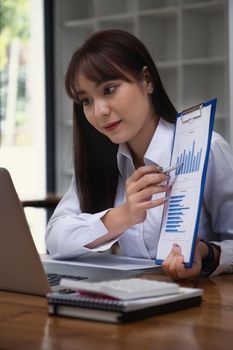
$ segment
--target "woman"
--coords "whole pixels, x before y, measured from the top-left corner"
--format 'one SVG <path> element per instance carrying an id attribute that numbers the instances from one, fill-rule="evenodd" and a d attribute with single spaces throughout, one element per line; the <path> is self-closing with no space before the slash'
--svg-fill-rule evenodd
<path id="1" fill-rule="evenodd" d="M 73 55 L 66 74 L 66 87 L 68 94 L 74 102 L 74 161 L 75 173 L 69 190 L 57 207 L 48 225 L 46 236 L 47 249 L 53 258 L 68 258 L 78 256 L 93 251 L 102 251 L 110 248 L 113 243 L 117 241 L 125 255 L 144 258 L 155 258 L 164 203 L 169 189 L 167 182 L 168 177 L 160 172 L 160 167 L 167 167 L 170 161 L 176 115 L 176 110 L 167 96 L 152 58 L 143 44 L 131 34 L 118 30 L 109 30 L 93 34 Z M 232 272 L 233 250 L 233 169 L 233 159 L 228 145 L 218 134 L 214 133 L 212 140 L 204 198 L 199 230 L 199 238 L 196 245 L 193 268 L 184 268 L 182 252 L 179 246 L 174 246 L 163 264 L 164 269 L 175 281 L 197 276 L 201 270 L 210 273 Z"/>

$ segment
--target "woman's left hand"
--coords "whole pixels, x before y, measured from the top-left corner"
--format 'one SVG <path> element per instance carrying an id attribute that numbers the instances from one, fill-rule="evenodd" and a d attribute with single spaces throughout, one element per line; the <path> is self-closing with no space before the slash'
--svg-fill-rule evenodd
<path id="1" fill-rule="evenodd" d="M 180 247 L 175 244 L 173 244 L 172 250 L 164 261 L 162 266 L 166 274 L 168 274 L 172 279 L 176 281 L 180 281 L 197 277 L 199 274 L 201 270 L 202 262 L 202 255 L 200 246 L 199 242 L 197 242 L 194 255 L 193 264 L 191 268 L 186 268 L 184 265 L 184 258 L 181 251 L 181 247 Z"/>

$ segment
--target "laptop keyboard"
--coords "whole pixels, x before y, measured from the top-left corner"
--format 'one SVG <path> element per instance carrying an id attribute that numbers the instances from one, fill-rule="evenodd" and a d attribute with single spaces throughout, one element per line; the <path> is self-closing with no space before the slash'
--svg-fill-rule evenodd
<path id="1" fill-rule="evenodd" d="M 87 279 L 87 277 L 77 276 L 62 274 L 52 273 L 48 273 L 47 275 L 50 286 L 54 286 L 59 285 L 60 281 L 62 278 L 66 278 L 74 280 L 80 280 Z"/>

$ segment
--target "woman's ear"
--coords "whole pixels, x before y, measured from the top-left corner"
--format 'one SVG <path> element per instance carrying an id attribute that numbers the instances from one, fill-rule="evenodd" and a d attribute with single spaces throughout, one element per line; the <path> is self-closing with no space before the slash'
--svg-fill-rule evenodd
<path id="1" fill-rule="evenodd" d="M 144 66 L 143 69 L 143 84 L 145 88 L 147 93 L 150 94 L 152 94 L 154 90 L 154 88 L 151 75 L 147 66 Z"/>

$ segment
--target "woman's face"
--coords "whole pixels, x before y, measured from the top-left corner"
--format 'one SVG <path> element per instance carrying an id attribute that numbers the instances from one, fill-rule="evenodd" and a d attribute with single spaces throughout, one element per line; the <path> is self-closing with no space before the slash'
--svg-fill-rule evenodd
<path id="1" fill-rule="evenodd" d="M 114 143 L 118 144 L 126 142 L 130 143 L 140 139 L 140 136 L 151 135 L 151 128 L 155 129 L 154 125 L 156 124 L 155 112 L 151 100 L 150 95 L 153 91 L 152 83 L 145 78 L 139 82 L 127 82 L 123 80 L 112 80 L 101 83 L 94 82 L 87 79 L 80 73 L 78 76 L 78 97 L 82 103 L 85 115 L 90 124 L 100 132 L 105 135 Z"/>

